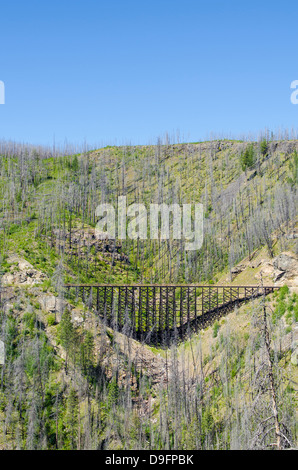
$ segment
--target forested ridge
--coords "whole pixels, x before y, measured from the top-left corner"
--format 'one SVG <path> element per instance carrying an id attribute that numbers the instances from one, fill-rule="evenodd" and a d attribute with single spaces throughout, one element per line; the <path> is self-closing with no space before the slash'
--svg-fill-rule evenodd
<path id="1" fill-rule="evenodd" d="M 0 449 L 289 449 L 297 447 L 297 324 L 298 320 L 297 247 L 298 140 L 277 140 L 267 135 L 256 141 L 221 140 L 193 143 L 170 143 L 168 139 L 158 140 L 155 145 L 133 146 L 110 146 L 95 150 L 80 150 L 37 147 L 5 141 L 0 142 L 0 220 L 1 292 L 0 339 L 5 343 L 5 364 L 0 366 Z M 275 284 L 282 287 L 279 291 L 241 306 L 205 329 L 167 347 L 154 348 L 131 339 L 107 327 L 102 318 L 79 299 L 65 297 L 64 284 L 99 284 L 169 283 L 217 285 Z M 148 207 L 153 203 L 202 203 L 204 208 L 204 236 L 202 249 L 186 252 L 183 240 L 100 240 L 95 236 L 96 208 L 100 203 L 110 203 L 117 207 L 118 196 L 127 196 L 128 205 L 138 201 Z"/>

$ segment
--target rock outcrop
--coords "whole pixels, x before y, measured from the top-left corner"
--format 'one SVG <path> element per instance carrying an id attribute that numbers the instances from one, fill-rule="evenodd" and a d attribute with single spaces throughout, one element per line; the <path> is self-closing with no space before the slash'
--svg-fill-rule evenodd
<path id="1" fill-rule="evenodd" d="M 68 305 L 68 301 L 67 303 L 64 299 L 62 299 L 50 294 L 43 294 L 45 295 L 40 295 L 37 299 L 41 307 L 45 312 L 50 313 L 55 313 L 57 321 L 60 321 L 63 313 L 66 307 L 67 309 Z"/>
<path id="2" fill-rule="evenodd" d="M 291 252 L 283 252 L 271 261 L 262 260 L 261 265 L 260 271 L 256 274 L 255 278 L 259 280 L 262 278 L 265 281 L 273 281 L 277 286 L 281 286 L 286 284 L 290 287 L 298 287 L 298 256 Z"/>
<path id="3" fill-rule="evenodd" d="M 2 280 L 2 285 L 12 285 L 16 286 L 21 285 L 28 285 L 30 286 L 44 282 L 48 278 L 45 274 L 40 271 L 36 270 L 29 262 L 21 258 L 15 256 L 8 259 L 7 261 L 12 264 L 10 271 L 4 274 Z"/>

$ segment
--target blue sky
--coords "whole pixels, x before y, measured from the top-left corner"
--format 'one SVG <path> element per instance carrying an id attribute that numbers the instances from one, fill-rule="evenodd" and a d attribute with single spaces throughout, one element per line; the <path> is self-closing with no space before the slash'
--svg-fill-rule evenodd
<path id="1" fill-rule="evenodd" d="M 43 144 L 62 141 L 114 144 L 132 143 L 139 144 L 152 142 L 165 133 L 174 134 L 178 128 L 182 141 L 203 140 L 213 134 L 236 135 L 257 131 L 261 129 L 298 128 L 298 105 L 291 104 L 290 82 L 298 79 L 298 1 L 280 1 L 179 0 L 139 1 L 131 0 L 13 1 L 0 3 L 0 78 L 5 84 L 6 105 L 0 105 L 0 138 Z"/>

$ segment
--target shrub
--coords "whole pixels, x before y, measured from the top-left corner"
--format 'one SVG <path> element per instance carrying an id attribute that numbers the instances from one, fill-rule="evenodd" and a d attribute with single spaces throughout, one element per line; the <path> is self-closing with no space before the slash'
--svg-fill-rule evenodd
<path id="1" fill-rule="evenodd" d="M 268 145 L 266 139 L 263 139 L 260 144 L 260 151 L 263 156 L 265 156 L 268 152 Z"/>
<path id="2" fill-rule="evenodd" d="M 47 318 L 48 325 L 51 326 L 55 325 L 56 323 L 55 315 L 54 314 L 50 314 Z"/>
<path id="3" fill-rule="evenodd" d="M 244 152 L 241 155 L 240 159 L 242 170 L 244 171 L 248 168 L 252 167 L 255 162 L 255 154 L 253 144 L 249 144 L 251 145 L 248 145 Z"/>
<path id="4" fill-rule="evenodd" d="M 213 337 L 216 338 L 218 334 L 218 332 L 220 328 L 220 326 L 218 322 L 217 321 L 214 323 L 213 330 Z"/>
<path id="5" fill-rule="evenodd" d="M 289 292 L 289 287 L 286 285 L 282 286 L 279 290 L 279 294 L 278 296 L 279 300 L 284 300 L 286 296 Z"/>
<path id="6" fill-rule="evenodd" d="M 286 305 L 283 301 L 279 301 L 279 302 L 273 313 L 272 318 L 272 320 L 274 325 L 277 321 L 279 319 L 285 314 L 286 310 Z"/>
<path id="7" fill-rule="evenodd" d="M 298 322 L 298 305 L 295 305 L 294 310 L 294 321 L 297 322 Z"/>

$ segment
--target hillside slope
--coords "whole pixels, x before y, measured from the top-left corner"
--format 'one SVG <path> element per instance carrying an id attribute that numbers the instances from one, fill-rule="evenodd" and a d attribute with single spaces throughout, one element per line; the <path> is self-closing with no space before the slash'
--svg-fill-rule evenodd
<path id="1" fill-rule="evenodd" d="M 105 148 L 83 154 L 63 156 L 30 147 L 1 145 L 0 172 L 1 225 L 0 238 L 1 262 L 1 291 L 0 338 L 5 344 L 5 364 L 1 366 L 0 407 L 0 449 L 206 449 L 291 448 L 297 446 L 297 294 L 297 201 L 298 141 L 260 142 L 221 141 L 190 144 Z M 105 283 L 126 284 L 152 282 L 248 285 L 273 284 L 283 287 L 280 291 L 242 306 L 182 343 L 173 344 L 171 348 L 153 348 L 130 339 L 106 327 L 101 318 L 79 301 L 69 302 L 63 295 L 63 283 Z M 204 206 L 204 240 L 202 249 L 197 252 L 185 252 L 184 242 L 141 240 L 98 240 L 95 235 L 96 208 L 101 201 L 116 204 L 118 195 L 126 195 L 129 204 L 202 202 Z M 279 414 L 274 416 L 273 396 Z M 277 419 L 280 435 L 275 433 Z"/>
<path id="2" fill-rule="evenodd" d="M 163 449 L 262 448 L 273 440 L 272 431 L 262 444 L 256 439 L 260 423 L 271 415 L 270 393 L 265 385 L 268 377 L 264 370 L 266 363 L 266 351 L 261 323 L 262 300 L 256 300 L 237 309 L 181 344 L 174 345 L 168 350 L 151 348 L 106 328 L 98 316 L 81 305 L 71 305 L 47 290 L 40 280 L 40 273 L 32 274 L 24 260 L 18 259 L 18 266 L 25 279 L 23 286 L 2 288 L 1 336 L 6 343 L 6 363 L 2 370 L 0 402 L 0 449 L 18 448 L 39 449 L 106 448 L 110 449 L 125 448 Z M 280 421 L 287 430 L 285 447 L 297 445 L 297 439 L 298 327 L 298 299 L 297 288 L 291 287 L 269 296 L 266 300 L 271 341 L 270 349 L 272 355 Z"/>

